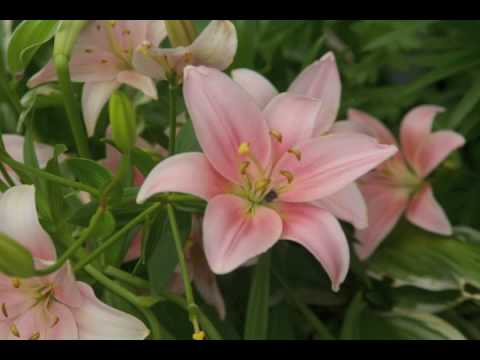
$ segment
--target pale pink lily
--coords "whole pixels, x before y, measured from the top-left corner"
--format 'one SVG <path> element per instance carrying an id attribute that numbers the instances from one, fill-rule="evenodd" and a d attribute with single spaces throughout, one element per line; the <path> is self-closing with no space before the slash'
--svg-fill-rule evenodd
<path id="1" fill-rule="evenodd" d="M 185 47 L 165 48 L 159 48 L 154 44 L 146 42 L 138 48 L 133 57 L 133 62 L 137 69 L 149 77 L 160 80 L 166 80 L 173 71 L 181 81 L 184 68 L 188 65 L 203 65 L 223 70 L 227 68 L 233 61 L 237 48 L 237 34 L 233 23 L 227 20 L 213 20 L 209 24 L 190 45 Z"/>
<path id="2" fill-rule="evenodd" d="M 92 135 L 95 129 L 97 119 L 102 109 L 115 89 L 124 84 L 131 86 L 143 92 L 147 97 L 157 99 L 157 91 L 153 80 L 138 71 L 133 62 L 133 55 L 136 49 L 146 41 L 155 46 L 159 45 L 167 35 L 164 23 L 160 20 L 92 20 L 81 33 L 74 48 L 70 63 L 70 72 L 72 81 L 85 83 L 82 95 L 82 109 L 88 134 Z M 51 61 L 28 81 L 28 86 L 32 87 L 57 79 L 55 68 Z"/>
<path id="3" fill-rule="evenodd" d="M 58 271 L 47 276 L 24 279 L 10 278 L 0 273 L 0 339 L 38 339 L 42 340 L 53 339 L 144 339 L 150 332 L 141 321 L 130 315 L 108 306 L 97 299 L 92 288 L 87 283 L 76 281 L 68 263 Z M 0 198 L 0 231 L 20 243 L 33 254 L 37 268 L 46 267 L 56 260 L 56 250 L 50 237 L 40 225 L 36 208 L 34 187 L 30 185 L 18 185 L 7 190 Z"/>
<path id="4" fill-rule="evenodd" d="M 281 238 L 294 241 L 306 247 L 324 267 L 332 281 L 332 286 L 336 291 L 346 276 L 349 264 L 349 251 L 347 241 L 339 223 L 328 211 L 312 205 L 310 202 L 335 193 L 394 154 L 397 150 L 394 146 L 382 145 L 372 138 L 361 134 L 335 134 L 312 138 L 316 117 L 321 108 L 317 100 L 293 94 L 282 94 L 273 99 L 263 112 L 249 95 L 241 87 L 220 71 L 211 68 L 188 66 L 184 74 L 184 97 L 198 139 L 204 153 L 185 153 L 168 158 L 157 165 L 147 177 L 138 194 L 137 202 L 141 203 L 156 193 L 173 191 L 193 194 L 208 201 L 203 224 L 203 237 L 205 254 L 210 267 L 217 274 L 227 273 L 269 249 Z"/>
<path id="5" fill-rule="evenodd" d="M 338 114 L 341 96 L 341 82 L 334 54 L 329 52 L 321 58 L 305 68 L 290 85 L 287 92 L 319 100 L 323 105 L 317 113 L 312 138 L 336 131 L 334 124 Z M 367 224 L 367 210 L 365 202 L 356 184 L 351 183 L 336 193 L 318 200 L 314 204 L 327 210 L 340 219 L 351 223 L 357 228 L 365 228 Z M 231 77 L 251 95 L 260 107 L 264 109 L 274 97 L 278 95 L 277 89 L 272 85 L 270 81 L 260 74 L 252 70 L 243 68 L 232 71 Z M 295 118 L 294 123 L 290 125 L 295 126 Z"/>
<path id="6" fill-rule="evenodd" d="M 403 119 L 400 130 L 400 140 L 402 151 L 381 165 L 373 172 L 360 179 L 360 188 L 367 202 L 370 222 L 368 228 L 357 231 L 356 236 L 359 240 L 356 250 L 361 260 L 369 257 L 394 227 L 404 212 L 408 221 L 428 231 L 443 235 L 452 235 L 452 227 L 444 211 L 434 197 L 431 185 L 426 179 L 437 166 L 453 151 L 464 145 L 465 139 L 459 134 L 453 131 L 447 130 L 432 132 L 432 125 L 435 115 L 444 110 L 440 107 L 426 105 L 413 108 Z M 348 116 L 349 121 L 343 123 L 346 132 L 350 126 L 355 131 L 366 132 L 377 137 L 381 143 L 396 145 L 396 140 L 387 128 L 378 120 L 363 112 L 356 110 L 350 110 Z"/>
<path id="7" fill-rule="evenodd" d="M 192 215 L 192 227 L 191 236 L 186 245 L 185 252 L 185 256 L 191 280 L 202 297 L 207 303 L 213 306 L 216 310 L 220 319 L 224 320 L 226 315 L 225 303 L 214 273 L 213 273 L 208 265 L 203 248 L 202 239 L 202 218 L 196 215 Z M 168 287 L 170 292 L 180 295 L 185 291 L 181 273 L 178 266 L 170 280 Z"/>
<path id="8" fill-rule="evenodd" d="M 23 155 L 24 141 L 24 137 L 19 135 L 11 134 L 6 134 L 1 136 L 4 143 L 6 152 L 15 160 L 23 163 L 24 159 Z M 34 147 L 38 162 L 39 166 L 42 168 L 46 166 L 48 161 L 53 157 L 54 149 L 49 145 L 37 143 L 34 143 Z M 20 180 L 16 174 L 12 169 L 7 166 L 5 166 L 8 174 L 16 184 L 20 184 Z M 0 174 L 0 179 L 5 180 L 2 174 Z"/>

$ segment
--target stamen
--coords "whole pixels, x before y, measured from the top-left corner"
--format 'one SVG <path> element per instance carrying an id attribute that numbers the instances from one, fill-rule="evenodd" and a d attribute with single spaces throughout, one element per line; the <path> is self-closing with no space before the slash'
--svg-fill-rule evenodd
<path id="1" fill-rule="evenodd" d="M 294 178 L 293 174 L 290 172 L 286 170 L 281 170 L 280 173 L 283 176 L 287 179 L 289 185 L 290 184 L 293 182 Z"/>
<path id="2" fill-rule="evenodd" d="M 250 164 L 250 162 L 248 161 L 243 161 L 240 165 L 240 173 L 243 175 L 245 175 Z"/>
<path id="3" fill-rule="evenodd" d="M 18 278 L 14 278 L 13 280 L 12 278 L 12 286 L 15 288 L 19 288 L 21 285 L 21 283 L 19 279 Z"/>
<path id="4" fill-rule="evenodd" d="M 255 183 L 255 191 L 264 191 L 270 184 L 270 179 L 260 179 L 262 180 L 257 180 Z"/>
<path id="5" fill-rule="evenodd" d="M 249 143 L 244 142 L 240 144 L 238 148 L 238 154 L 241 155 L 246 155 L 250 153 L 250 147 Z"/>
<path id="6" fill-rule="evenodd" d="M 301 152 L 299 150 L 291 148 L 291 149 L 288 150 L 288 153 L 293 154 L 297 159 L 299 162 L 301 159 Z"/>
<path id="7" fill-rule="evenodd" d="M 20 334 L 15 324 L 11 324 L 9 328 L 11 333 L 16 337 L 20 338 Z"/>
<path id="8" fill-rule="evenodd" d="M 279 131 L 272 129 L 271 131 L 270 129 L 270 134 L 274 139 L 280 143 L 282 143 L 283 138 L 281 133 Z"/>
<path id="9" fill-rule="evenodd" d="M 206 336 L 204 331 L 198 330 L 200 331 L 196 331 L 193 335 L 192 338 L 195 340 L 204 340 Z"/>
<path id="10" fill-rule="evenodd" d="M 40 333 L 38 332 L 34 332 L 36 333 L 33 333 L 31 337 L 30 336 L 29 340 L 39 340 L 40 338 Z"/>
<path id="11" fill-rule="evenodd" d="M 7 310 L 6 305 L 5 303 L 2 303 L 1 308 L 1 310 L 5 318 L 8 318 L 8 314 Z"/>
<path id="12" fill-rule="evenodd" d="M 144 48 L 149 49 L 152 47 L 152 43 L 150 41 L 146 40 L 144 40 L 141 45 L 143 49 Z"/>
<path id="13" fill-rule="evenodd" d="M 58 316 L 56 316 L 54 321 L 50 327 L 52 328 L 54 327 L 59 323 L 60 319 Z"/>

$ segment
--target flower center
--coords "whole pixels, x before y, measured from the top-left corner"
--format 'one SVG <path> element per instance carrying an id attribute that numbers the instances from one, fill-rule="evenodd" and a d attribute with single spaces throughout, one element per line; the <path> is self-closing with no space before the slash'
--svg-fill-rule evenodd
<path id="1" fill-rule="evenodd" d="M 131 31 L 127 28 L 123 29 L 120 36 L 125 39 L 126 47 L 122 46 L 119 37 L 115 32 L 118 25 L 116 20 L 110 20 L 105 22 L 105 29 L 108 40 L 112 51 L 120 60 L 124 62 L 127 67 L 132 67 L 131 62 L 133 50 L 133 43 L 131 35 Z M 108 60 L 102 59 L 103 63 L 108 62 Z"/>

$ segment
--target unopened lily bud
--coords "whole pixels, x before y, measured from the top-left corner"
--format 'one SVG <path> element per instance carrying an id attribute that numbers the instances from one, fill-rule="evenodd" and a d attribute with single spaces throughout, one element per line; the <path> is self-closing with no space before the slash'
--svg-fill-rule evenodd
<path id="1" fill-rule="evenodd" d="M 172 47 L 178 47 L 182 46 L 185 47 L 193 43 L 196 37 L 196 31 L 194 26 L 191 20 L 164 20 L 169 38 Z"/>
<path id="2" fill-rule="evenodd" d="M 35 273 L 33 258 L 31 253 L 24 247 L 21 244 L 5 235 L 0 233 L 0 272 L 6 274 L 7 276 L 14 277 L 25 278 L 33 276 Z"/>
<path id="3" fill-rule="evenodd" d="M 131 100 L 123 93 L 119 91 L 115 91 L 110 98 L 109 103 L 109 115 L 112 132 L 112 137 L 115 144 L 121 151 L 128 151 L 134 146 L 136 139 L 136 123 L 135 112 Z"/>
<path id="4" fill-rule="evenodd" d="M 78 36 L 81 31 L 89 22 L 85 20 L 63 20 L 62 24 L 55 37 L 54 48 L 54 55 L 65 55 L 68 59 L 76 42 Z"/>

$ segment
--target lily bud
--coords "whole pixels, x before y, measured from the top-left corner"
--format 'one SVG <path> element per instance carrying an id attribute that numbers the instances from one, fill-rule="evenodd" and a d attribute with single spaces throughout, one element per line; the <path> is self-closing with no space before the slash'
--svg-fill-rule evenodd
<path id="1" fill-rule="evenodd" d="M 13 277 L 27 278 L 33 276 L 35 273 L 33 258 L 31 253 L 19 243 L 4 234 L 0 234 L 0 272 L 8 276 Z"/>
<path id="2" fill-rule="evenodd" d="M 55 37 L 54 48 L 54 56 L 62 54 L 69 58 L 74 45 L 79 34 L 82 29 L 87 25 L 88 21 L 84 20 L 63 20 L 62 24 Z"/>
<path id="3" fill-rule="evenodd" d="M 112 132 L 112 137 L 115 144 L 121 151 L 128 151 L 134 146 L 136 139 L 136 123 L 135 112 L 131 100 L 123 93 L 119 91 L 115 91 L 110 98 L 109 103 L 109 115 Z"/>
<path id="4" fill-rule="evenodd" d="M 196 31 L 194 26 L 191 20 L 164 20 L 165 23 L 169 39 L 171 43 L 172 47 L 185 47 L 192 44 L 196 37 Z"/>

